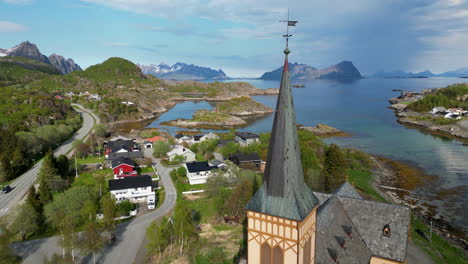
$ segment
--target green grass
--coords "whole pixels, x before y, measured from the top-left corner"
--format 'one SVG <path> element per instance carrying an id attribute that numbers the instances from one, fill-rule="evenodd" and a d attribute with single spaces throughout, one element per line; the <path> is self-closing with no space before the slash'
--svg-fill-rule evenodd
<path id="1" fill-rule="evenodd" d="M 372 185 L 373 177 L 372 173 L 370 171 L 356 170 L 350 170 L 348 171 L 349 179 L 350 183 L 351 183 L 359 190 L 372 196 L 375 200 L 383 202 L 387 201 L 376 191 Z"/>
<path id="2" fill-rule="evenodd" d="M 192 121 L 201 122 L 223 122 L 233 117 L 229 114 L 204 110 L 197 110 L 193 116 L 193 117 Z"/>
<path id="3" fill-rule="evenodd" d="M 80 165 L 86 164 L 99 163 L 103 163 L 105 159 L 104 158 L 104 157 L 99 158 L 98 156 L 92 157 L 93 156 L 89 156 L 83 159 L 77 159 L 77 163 Z M 73 162 L 73 161 L 74 160 L 70 161 Z"/>
<path id="4" fill-rule="evenodd" d="M 435 117 L 427 115 L 422 115 L 424 116 L 409 117 L 412 119 L 418 121 L 428 121 L 435 124 L 440 125 L 446 125 L 455 124 L 461 120 L 459 120 L 449 118 L 441 117 Z"/>
<path id="5" fill-rule="evenodd" d="M 196 200 L 191 201 L 187 200 L 184 201 L 188 207 L 200 213 L 201 217 L 201 223 L 207 223 L 214 219 L 217 213 L 212 198 L 204 197 L 203 197 Z"/>
<path id="6" fill-rule="evenodd" d="M 102 175 L 106 177 L 106 179 L 113 179 L 113 173 L 111 169 L 105 169 L 101 170 L 97 170 L 92 172 L 84 173 L 80 173 L 78 177 L 74 179 L 74 183 L 73 181 L 72 186 L 89 185 L 93 185 L 97 184 L 96 177 Z"/>
<path id="7" fill-rule="evenodd" d="M 417 217 L 411 214 L 411 237 L 415 244 L 419 247 L 430 256 L 435 263 L 440 264 L 468 264 L 468 259 L 462 250 L 451 245 L 444 239 L 437 234 L 433 232 L 432 235 L 432 243 L 419 235 L 416 231 L 418 229 L 422 231 L 429 237 L 430 229 L 427 225 L 423 224 Z"/>
<path id="8" fill-rule="evenodd" d="M 151 166 L 147 166 L 149 167 L 141 168 L 140 173 L 147 173 L 154 172 L 153 168 Z"/>
<path id="9" fill-rule="evenodd" d="M 158 199 L 157 204 L 155 209 L 157 209 L 163 204 L 165 200 L 166 194 L 164 189 L 159 189 L 156 194 Z"/>

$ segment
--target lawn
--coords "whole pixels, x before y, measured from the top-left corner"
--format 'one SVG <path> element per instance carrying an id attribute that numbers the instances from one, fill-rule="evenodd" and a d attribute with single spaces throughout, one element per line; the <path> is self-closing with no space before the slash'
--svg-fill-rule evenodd
<path id="1" fill-rule="evenodd" d="M 77 163 L 80 165 L 88 164 L 99 163 L 104 163 L 104 157 L 99 158 L 98 156 L 92 157 L 94 156 L 89 156 L 83 159 L 77 158 Z M 72 159 L 71 162 L 74 162 Z"/>
<path id="2" fill-rule="evenodd" d="M 72 182 L 72 186 L 89 185 L 93 185 L 97 184 L 96 177 L 101 176 L 105 176 L 106 180 L 113 179 L 112 169 L 104 169 L 102 170 L 98 170 L 91 172 L 86 173 L 82 173 L 76 178 L 75 178 L 73 184 Z"/>
<path id="3" fill-rule="evenodd" d="M 373 175 L 370 171 L 356 170 L 349 170 L 348 172 L 349 178 L 348 180 L 359 190 L 370 195 L 374 199 L 378 201 L 385 202 L 387 201 L 374 189 L 374 188 L 372 184 L 373 179 Z"/>

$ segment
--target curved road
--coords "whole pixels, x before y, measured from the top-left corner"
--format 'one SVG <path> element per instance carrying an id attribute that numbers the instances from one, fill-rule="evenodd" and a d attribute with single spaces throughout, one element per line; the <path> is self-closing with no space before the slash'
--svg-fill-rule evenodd
<path id="1" fill-rule="evenodd" d="M 35 183 L 38 174 L 42 165 L 42 160 L 37 163 L 28 171 L 23 174 L 10 184 L 12 191 L 6 194 L 0 194 L 0 216 L 2 216 L 8 212 L 10 208 L 12 208 L 21 201 L 28 191 L 31 185 Z M 93 114 L 90 110 L 86 109 L 82 106 L 77 104 L 72 104 L 75 106 L 75 110 L 81 114 L 83 118 L 83 126 L 76 132 L 74 136 L 65 142 L 58 148 L 54 152 L 54 156 L 58 157 L 63 154 L 67 154 L 69 158 L 72 154 L 72 145 L 75 140 L 81 140 L 87 137 L 95 123 L 100 123 L 99 118 Z"/>
<path id="2" fill-rule="evenodd" d="M 157 209 L 152 212 L 118 225 L 116 232 L 116 241 L 110 246 L 106 247 L 102 253 L 97 258 L 97 263 L 107 263 L 111 264 L 122 263 L 130 264 L 135 262 L 135 259 L 144 259 L 140 250 L 144 248 L 145 244 L 146 229 L 151 223 L 151 222 L 169 214 L 172 210 L 176 203 L 177 193 L 169 174 L 173 168 L 168 168 L 161 166 L 159 162 L 152 157 L 151 149 L 145 150 L 145 156 L 152 158 L 155 166 L 160 177 L 160 183 L 165 187 L 165 199 L 162 205 Z M 11 245 L 14 252 L 23 258 L 23 264 L 27 264 L 42 263 L 45 257 L 49 257 L 55 253 L 59 254 L 63 253 L 58 244 L 58 237 L 52 237 L 48 238 L 15 243 Z M 81 259 L 80 263 L 93 263 L 92 256 L 87 256 Z"/>

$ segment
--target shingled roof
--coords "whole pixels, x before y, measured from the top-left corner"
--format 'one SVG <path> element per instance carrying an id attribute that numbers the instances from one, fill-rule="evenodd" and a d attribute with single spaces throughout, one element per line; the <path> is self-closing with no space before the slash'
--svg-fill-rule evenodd
<path id="1" fill-rule="evenodd" d="M 288 67 L 288 55 L 290 51 L 287 47 L 284 52 L 285 54 L 285 59 L 281 83 L 276 107 L 265 172 L 263 184 L 249 202 L 246 209 L 266 214 L 299 221 L 305 219 L 315 207 L 318 203 L 317 199 L 309 188 L 304 182 L 300 153 L 298 142 L 295 113 L 290 85 Z"/>
<path id="2" fill-rule="evenodd" d="M 317 241 L 325 241 L 329 239 L 333 236 L 341 236 L 343 231 L 335 226 L 348 218 L 350 222 L 346 225 L 354 230 L 353 239 L 356 234 L 373 256 L 405 262 L 410 219 L 410 211 L 408 207 L 397 205 L 364 200 L 350 184 L 346 182 L 332 194 L 314 192 L 314 194 L 319 200 L 320 204 L 317 215 Z M 348 254 L 353 255 L 345 257 L 345 252 L 340 251 L 340 247 L 337 243 L 333 249 L 333 251 L 338 254 L 338 261 L 341 263 L 367 263 L 369 262 L 353 262 L 352 258 L 358 259 L 364 256 L 364 252 L 357 250 L 351 251 L 347 249 Z M 322 264 L 333 263 L 327 248 L 332 247 L 322 248 L 317 244 L 316 254 L 317 256 L 317 262 Z M 391 231 L 389 236 L 384 236 L 383 229 L 387 224 Z"/>

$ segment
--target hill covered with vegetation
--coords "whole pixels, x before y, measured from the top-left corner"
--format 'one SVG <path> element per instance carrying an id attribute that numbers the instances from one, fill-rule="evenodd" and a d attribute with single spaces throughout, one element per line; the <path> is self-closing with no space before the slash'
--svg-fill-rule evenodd
<path id="1" fill-rule="evenodd" d="M 26 84 L 30 82 L 35 80 L 44 78 L 49 75 L 56 75 L 60 73 L 51 65 L 41 62 L 27 58 L 21 57 L 0 57 L 0 87 L 5 86 L 17 84 Z"/>
<path id="2" fill-rule="evenodd" d="M 450 85 L 444 88 L 434 90 L 434 92 L 426 95 L 425 97 L 419 100 L 408 105 L 408 109 L 419 112 L 429 112 L 432 108 L 442 106 L 446 108 L 462 108 L 466 110 L 468 109 L 468 83 L 463 83 L 459 84 Z"/>

